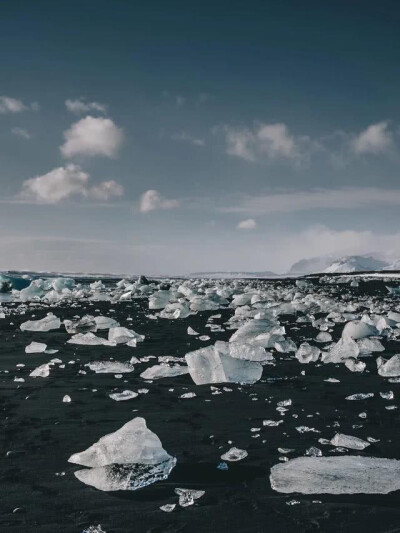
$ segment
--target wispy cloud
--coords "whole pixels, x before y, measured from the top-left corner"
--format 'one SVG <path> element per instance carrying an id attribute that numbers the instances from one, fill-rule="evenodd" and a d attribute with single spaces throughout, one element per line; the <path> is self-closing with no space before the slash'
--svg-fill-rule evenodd
<path id="1" fill-rule="evenodd" d="M 370 126 L 356 136 L 351 142 L 351 147 L 355 154 L 359 155 L 370 154 L 377 155 L 388 151 L 393 145 L 393 140 L 392 135 L 388 128 L 388 121 L 383 121 L 378 123 L 370 125 Z"/>
<path id="2" fill-rule="evenodd" d="M 173 134 L 171 137 L 172 140 L 180 142 L 187 143 L 197 146 L 204 146 L 205 142 L 203 139 L 197 138 L 193 136 L 186 132 L 182 131 L 183 132 Z"/>
<path id="3" fill-rule="evenodd" d="M 28 110 L 39 111 L 39 104 L 35 102 L 30 104 L 26 104 L 20 100 L 12 97 L 4 96 L 0 96 L 0 114 L 15 113 L 20 113 L 24 111 Z"/>
<path id="4" fill-rule="evenodd" d="M 240 221 L 237 226 L 237 229 L 244 230 L 251 230 L 256 228 L 257 226 L 257 224 L 255 220 L 253 219 L 246 219 L 241 221 Z"/>
<path id="5" fill-rule="evenodd" d="M 313 141 L 307 136 L 296 136 L 291 133 L 286 124 L 282 123 L 267 124 L 263 123 L 255 123 L 252 128 L 238 127 L 227 125 L 218 128 L 214 128 L 214 132 L 222 131 L 224 136 L 227 154 L 252 162 L 285 160 L 297 164 L 301 163 L 307 160 L 312 152 L 319 148 L 318 142 Z"/>
<path id="6" fill-rule="evenodd" d="M 31 135 L 26 129 L 18 127 L 14 127 L 11 131 L 13 135 L 27 140 L 31 139 Z"/>
<path id="7" fill-rule="evenodd" d="M 161 194 L 156 190 L 149 190 L 142 194 L 140 199 L 140 203 L 139 208 L 142 213 L 145 213 L 156 210 L 163 210 L 176 208 L 180 205 L 177 199 L 167 199 L 161 196 Z"/>
<path id="8" fill-rule="evenodd" d="M 68 98 L 65 102 L 66 108 L 71 112 L 76 114 L 80 114 L 87 113 L 93 111 L 97 111 L 101 113 L 106 113 L 106 105 L 96 102 L 88 102 L 81 98 L 73 100 Z"/>
<path id="9" fill-rule="evenodd" d="M 384 206 L 400 206 L 400 189 L 356 188 L 345 188 L 341 189 L 321 189 L 305 191 L 276 192 L 268 194 L 262 194 L 255 196 L 244 196 L 236 204 L 219 208 L 220 212 L 243 213 L 256 215 L 283 212 L 292 212 L 313 209 L 351 209 Z"/>

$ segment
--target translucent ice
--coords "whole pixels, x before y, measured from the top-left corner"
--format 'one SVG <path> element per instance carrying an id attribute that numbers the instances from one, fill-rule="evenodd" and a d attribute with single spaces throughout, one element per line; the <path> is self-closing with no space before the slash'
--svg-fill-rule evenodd
<path id="1" fill-rule="evenodd" d="M 149 380 L 172 377 L 183 375 L 189 373 L 189 368 L 185 365 L 177 365 L 171 366 L 163 364 L 164 365 L 155 365 L 148 368 L 143 372 L 139 375 L 144 379 L 149 379 Z"/>
<path id="2" fill-rule="evenodd" d="M 179 497 L 179 505 L 182 507 L 187 507 L 194 504 L 194 501 L 202 497 L 205 493 L 205 491 L 199 490 L 179 488 L 175 488 L 175 492 Z"/>
<path id="3" fill-rule="evenodd" d="M 234 358 L 227 355 L 220 354 L 212 345 L 189 353 L 185 356 L 189 369 L 190 374 L 194 382 L 198 385 L 212 383 L 221 383 L 225 382 L 242 383 L 254 383 L 260 379 L 262 374 L 262 366 L 257 362 L 243 360 Z"/>
<path id="4" fill-rule="evenodd" d="M 336 433 L 334 437 L 331 439 L 330 443 L 335 446 L 340 447 L 357 450 L 359 451 L 363 450 L 370 445 L 369 442 L 363 440 L 359 438 L 347 435 L 340 433 Z"/>
<path id="5" fill-rule="evenodd" d="M 225 461 L 227 461 L 234 462 L 239 461 L 247 457 L 249 453 L 245 450 L 239 449 L 235 447 L 233 447 L 225 453 L 221 455 L 221 459 Z"/>
<path id="6" fill-rule="evenodd" d="M 134 371 L 134 366 L 128 363 L 121 362 L 115 361 L 94 361 L 84 365 L 89 368 L 93 371 L 97 373 L 112 373 L 116 374 L 129 373 Z"/>
<path id="7" fill-rule="evenodd" d="M 300 363 L 308 363 L 317 361 L 321 352 L 319 348 L 315 346 L 312 346 L 306 342 L 303 342 L 299 347 L 295 355 Z"/>
<path id="8" fill-rule="evenodd" d="M 47 346 L 46 344 L 33 341 L 28 345 L 25 348 L 25 353 L 42 353 L 46 351 Z"/>
<path id="9" fill-rule="evenodd" d="M 40 377 L 44 378 L 49 376 L 50 372 L 50 368 L 49 364 L 46 363 L 41 365 L 33 370 L 29 375 L 31 377 Z"/>
<path id="10" fill-rule="evenodd" d="M 302 457 L 272 466 L 270 480 L 272 488 L 278 492 L 287 493 L 296 492 L 306 494 L 354 494 L 358 493 L 377 494 L 386 494 L 400 489 L 400 461 L 395 459 L 352 456 L 346 456 L 323 457 Z"/>
<path id="11" fill-rule="evenodd" d="M 400 376 L 400 353 L 392 356 L 389 360 L 385 360 L 385 359 L 381 357 L 377 358 L 378 374 L 383 377 L 395 377 Z"/>
<path id="12" fill-rule="evenodd" d="M 132 340 L 139 342 L 144 340 L 144 335 L 141 335 L 132 330 L 128 329 L 124 327 L 111 327 L 109 330 L 108 340 L 117 343 L 117 344 L 126 343 Z"/>
<path id="13" fill-rule="evenodd" d="M 126 464 L 137 463 L 151 465 L 155 465 L 172 458 L 163 448 L 160 440 L 157 435 L 147 428 L 145 419 L 140 417 L 136 417 L 114 432 L 101 437 L 97 442 L 84 451 L 79 453 L 74 454 L 69 458 L 69 462 L 89 467 L 100 467 L 113 464 Z"/>
<path id="14" fill-rule="evenodd" d="M 43 319 L 34 321 L 29 321 L 22 323 L 20 327 L 21 331 L 38 331 L 45 332 L 56 329 L 59 329 L 61 324 L 60 319 L 56 317 L 53 313 L 49 312 Z"/>
<path id="15" fill-rule="evenodd" d="M 115 343 L 101 337 L 96 336 L 93 332 L 86 333 L 78 333 L 72 336 L 67 342 L 71 344 L 83 345 L 96 346 L 100 345 L 111 346 L 115 346 Z"/>

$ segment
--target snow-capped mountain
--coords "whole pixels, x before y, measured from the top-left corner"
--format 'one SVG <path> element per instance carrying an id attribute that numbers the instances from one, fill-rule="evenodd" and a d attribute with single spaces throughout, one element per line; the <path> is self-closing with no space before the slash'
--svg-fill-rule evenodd
<path id="1" fill-rule="evenodd" d="M 346 256 L 334 261 L 334 262 L 323 271 L 329 273 L 342 273 L 349 272 L 370 271 L 374 271 L 381 270 L 388 266 L 388 262 L 369 256 Z"/>

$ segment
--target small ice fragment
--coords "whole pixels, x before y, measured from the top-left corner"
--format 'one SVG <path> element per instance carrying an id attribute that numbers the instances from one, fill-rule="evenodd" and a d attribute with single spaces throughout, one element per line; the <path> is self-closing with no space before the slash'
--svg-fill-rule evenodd
<path id="1" fill-rule="evenodd" d="M 72 401 L 70 396 L 69 395 L 65 395 L 63 398 L 63 403 L 70 403 Z"/>
<path id="2" fill-rule="evenodd" d="M 161 506 L 160 509 L 161 510 L 168 513 L 173 511 L 176 507 L 176 504 L 168 504 Z"/>
<path id="3" fill-rule="evenodd" d="M 187 392 L 189 393 L 185 393 L 180 396 L 180 398 L 186 399 L 190 399 L 191 398 L 196 397 L 196 393 L 192 392 Z"/>
<path id="4" fill-rule="evenodd" d="M 43 378 L 48 377 L 50 373 L 50 368 L 48 363 L 41 365 L 33 370 L 29 375 L 30 377 L 34 377 L 34 378 L 38 377 L 42 377 Z"/>
<path id="5" fill-rule="evenodd" d="M 339 433 L 336 433 L 334 437 L 330 441 L 331 444 L 337 447 L 342 447 L 356 450 L 360 451 L 364 449 L 369 446 L 369 443 L 359 438 Z"/>
<path id="6" fill-rule="evenodd" d="M 46 344 L 33 341 L 30 344 L 25 347 L 25 353 L 42 353 L 46 351 L 47 346 Z"/>
<path id="7" fill-rule="evenodd" d="M 199 335 L 199 333 L 195 331 L 192 327 L 189 326 L 187 329 L 187 333 L 188 335 L 192 335 L 194 336 Z"/>
<path id="8" fill-rule="evenodd" d="M 221 459 L 225 461 L 229 461 L 234 462 L 239 461 L 247 457 L 249 453 L 245 450 L 239 449 L 235 447 L 232 447 L 231 449 L 222 455 L 221 454 Z"/>
<path id="9" fill-rule="evenodd" d="M 179 497 L 179 505 L 182 507 L 186 507 L 194 504 L 195 500 L 196 500 L 202 497 L 205 493 L 205 491 L 199 490 L 187 489 L 181 488 L 177 488 L 176 487 L 175 492 Z"/>
<path id="10" fill-rule="evenodd" d="M 119 393 L 113 393 L 109 394 L 110 398 L 116 401 L 124 401 L 132 399 L 137 397 L 139 393 L 136 393 L 130 390 L 125 390 Z"/>
<path id="11" fill-rule="evenodd" d="M 355 393 L 357 394 L 350 395 L 345 398 L 347 400 L 362 400 L 372 398 L 374 395 L 374 393 Z"/>

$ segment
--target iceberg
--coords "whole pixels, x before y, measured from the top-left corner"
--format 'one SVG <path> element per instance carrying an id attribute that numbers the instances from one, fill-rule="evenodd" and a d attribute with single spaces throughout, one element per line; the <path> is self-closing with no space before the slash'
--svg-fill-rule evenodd
<path id="1" fill-rule="evenodd" d="M 97 325 L 95 320 L 93 316 L 89 315 L 85 315 L 82 318 L 74 320 L 64 320 L 64 325 L 67 333 L 72 334 L 84 333 L 97 331 Z"/>
<path id="2" fill-rule="evenodd" d="M 342 447 L 356 450 L 361 451 L 370 445 L 370 443 L 359 438 L 339 433 L 336 433 L 334 437 L 330 441 L 331 444 L 337 447 Z"/>
<path id="3" fill-rule="evenodd" d="M 30 344 L 25 347 L 25 353 L 43 353 L 46 351 L 47 347 L 47 345 L 46 344 L 33 341 Z"/>

